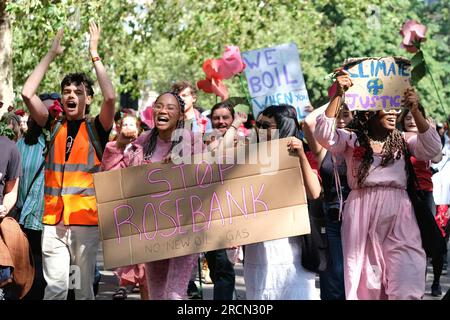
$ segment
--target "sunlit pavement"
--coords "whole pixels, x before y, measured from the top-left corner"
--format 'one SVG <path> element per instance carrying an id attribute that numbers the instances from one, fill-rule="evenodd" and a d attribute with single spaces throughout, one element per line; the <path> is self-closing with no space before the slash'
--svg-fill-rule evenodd
<path id="1" fill-rule="evenodd" d="M 117 287 L 117 279 L 111 270 L 103 270 L 103 256 L 99 251 L 98 262 L 102 276 L 97 297 L 95 298 L 98 300 L 112 300 L 112 296 Z M 440 281 L 443 295 L 439 297 L 435 297 L 431 295 L 431 286 L 433 279 L 432 265 L 428 262 L 426 280 L 426 288 L 424 300 L 440 300 L 450 287 L 450 275 L 445 271 L 445 269 Z M 243 275 L 243 264 L 239 262 L 235 265 L 236 277 L 236 295 L 238 300 L 245 300 L 245 287 Z M 205 283 L 202 281 L 203 300 L 212 300 L 213 296 L 213 285 L 209 283 Z M 128 300 L 140 300 L 140 293 L 130 292 L 126 295 Z M 319 288 L 318 277 L 316 283 L 316 288 Z M 197 282 L 196 280 L 197 287 L 200 287 L 197 275 Z M 450 257 L 449 253 L 448 257 Z"/>

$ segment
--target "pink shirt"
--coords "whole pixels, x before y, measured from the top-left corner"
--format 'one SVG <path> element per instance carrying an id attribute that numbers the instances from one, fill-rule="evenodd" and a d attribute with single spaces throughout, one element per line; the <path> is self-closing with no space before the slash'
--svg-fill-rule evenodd
<path id="1" fill-rule="evenodd" d="M 351 189 L 359 189 L 357 174 L 361 160 L 353 158 L 353 149 L 358 146 L 356 134 L 347 130 L 334 128 L 334 118 L 329 118 L 322 114 L 317 117 L 315 137 L 320 144 L 333 153 L 343 155 L 346 161 L 348 182 Z M 407 183 L 407 179 L 405 169 L 405 162 L 403 157 L 384 167 L 380 165 L 382 159 L 381 154 L 373 153 L 374 160 L 369 169 L 369 174 L 364 182 L 362 187 L 369 187 L 382 186 L 406 189 Z M 437 131 L 430 127 L 427 131 L 410 137 L 407 141 L 408 148 L 412 155 L 419 160 L 430 160 L 440 152 L 441 145 L 440 138 Z"/>
<path id="2" fill-rule="evenodd" d="M 116 142 L 109 142 L 106 146 L 103 155 L 101 167 L 103 171 L 117 169 L 149 163 L 160 162 L 168 155 L 172 145 L 172 141 L 165 141 L 158 137 L 157 138 L 155 149 L 149 161 L 144 160 L 144 156 L 143 152 L 144 146 L 148 142 L 150 131 L 147 131 L 137 138 L 135 142 L 133 142 L 131 148 L 123 149 L 116 148 Z M 187 134 L 181 143 L 191 145 L 190 149 L 193 154 L 204 151 L 205 146 L 201 139 L 201 135 L 193 135 Z"/>

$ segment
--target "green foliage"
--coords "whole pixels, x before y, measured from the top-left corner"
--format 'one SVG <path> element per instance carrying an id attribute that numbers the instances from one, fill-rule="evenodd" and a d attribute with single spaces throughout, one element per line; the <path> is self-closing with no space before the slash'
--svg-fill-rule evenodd
<path id="1" fill-rule="evenodd" d="M 311 101 L 314 106 L 319 106 L 327 101 L 327 89 L 331 83 L 325 76 L 341 65 L 345 58 L 367 56 L 412 56 L 400 47 L 401 37 L 398 31 L 405 20 L 411 17 L 428 26 L 427 40 L 422 46 L 428 66 L 433 75 L 445 106 L 449 105 L 450 95 L 449 1 L 441 0 L 430 6 L 419 0 L 361 0 L 357 1 L 345 0 L 298 0 L 294 1 L 278 0 L 269 1 L 231 0 L 224 1 L 164 0 L 145 1 L 111 0 L 106 1 L 94 0 L 86 1 L 64 0 L 59 1 L 17 0 L 8 3 L 7 10 L 13 20 L 14 79 L 16 95 L 20 93 L 24 81 L 48 49 L 58 28 L 65 26 L 63 44 L 66 48 L 65 53 L 54 62 L 41 85 L 40 91 L 59 91 L 59 83 L 66 72 L 84 71 L 94 76 L 88 53 L 88 20 L 93 19 L 99 22 L 102 28 L 99 51 L 118 92 L 131 92 L 138 98 L 144 85 L 150 81 L 153 91 L 166 91 L 173 81 L 188 80 L 194 83 L 203 78 L 202 63 L 209 58 L 217 58 L 222 55 L 225 45 L 238 45 L 242 52 L 288 42 L 295 42 L 299 48 L 304 75 Z M 445 118 L 430 78 L 426 75 L 418 86 L 422 101 L 430 114 L 438 118 Z M 231 96 L 244 96 L 238 77 L 225 81 Z M 214 95 L 199 93 L 200 106 L 209 108 L 216 102 Z M 100 100 L 98 87 L 93 107 L 98 106 Z"/>
<path id="2" fill-rule="evenodd" d="M 12 140 L 15 138 L 15 135 L 13 131 L 8 125 L 6 122 L 2 121 L 0 123 L 0 136 L 4 136 Z"/>

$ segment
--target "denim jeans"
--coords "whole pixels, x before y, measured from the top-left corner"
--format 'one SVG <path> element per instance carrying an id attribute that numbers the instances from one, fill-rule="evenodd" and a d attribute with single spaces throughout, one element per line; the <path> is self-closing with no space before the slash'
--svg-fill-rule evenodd
<path id="1" fill-rule="evenodd" d="M 330 205 L 324 201 L 323 206 L 326 224 L 326 230 L 328 241 L 330 257 L 330 263 L 328 267 L 325 271 L 319 273 L 320 281 L 321 300 L 345 300 L 344 276 L 343 271 L 343 258 L 341 236 L 341 221 L 339 221 L 335 209 L 330 210 Z"/>
<path id="2" fill-rule="evenodd" d="M 210 272 L 210 277 L 214 284 L 213 297 L 214 300 L 232 300 L 234 292 L 235 286 L 235 272 L 233 264 L 229 260 L 225 249 L 220 249 L 213 251 L 207 252 L 205 254 Z"/>

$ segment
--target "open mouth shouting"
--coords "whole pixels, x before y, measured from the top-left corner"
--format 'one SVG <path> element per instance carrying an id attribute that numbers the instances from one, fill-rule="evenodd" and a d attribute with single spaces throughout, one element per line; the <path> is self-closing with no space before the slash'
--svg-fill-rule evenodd
<path id="1" fill-rule="evenodd" d="M 169 121 L 169 117 L 164 115 L 158 115 L 156 118 L 156 125 L 161 126 L 165 126 Z"/>
<path id="2" fill-rule="evenodd" d="M 66 105 L 67 107 L 67 109 L 72 110 L 76 109 L 77 105 L 75 101 L 68 101 Z"/>

